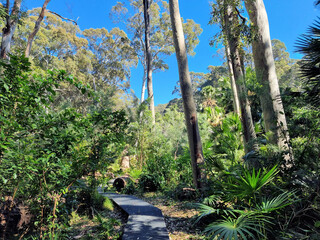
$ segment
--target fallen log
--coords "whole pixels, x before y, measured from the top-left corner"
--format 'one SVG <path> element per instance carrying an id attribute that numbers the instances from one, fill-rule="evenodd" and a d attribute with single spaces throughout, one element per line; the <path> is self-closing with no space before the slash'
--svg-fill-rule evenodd
<path id="1" fill-rule="evenodd" d="M 128 183 L 130 179 L 129 177 L 125 176 L 120 176 L 122 177 L 118 177 L 114 180 L 113 185 L 113 187 L 116 188 L 116 189 L 119 193 Z"/>

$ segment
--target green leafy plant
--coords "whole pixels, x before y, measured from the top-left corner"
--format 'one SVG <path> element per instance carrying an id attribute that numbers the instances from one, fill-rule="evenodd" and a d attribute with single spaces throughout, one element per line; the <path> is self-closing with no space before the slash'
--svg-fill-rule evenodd
<path id="1" fill-rule="evenodd" d="M 25 203 L 33 217 L 33 226 L 26 227 L 27 230 L 34 228 L 39 239 L 47 238 L 56 239 L 62 231 L 64 224 L 68 221 L 66 212 L 68 211 L 67 205 L 63 200 L 80 178 L 85 177 L 87 185 L 93 188 L 100 182 L 95 175 L 97 171 L 101 172 L 105 171 L 121 147 L 123 134 L 127 124 L 124 111 L 112 112 L 106 109 L 87 115 L 79 114 L 75 109 L 67 108 L 61 111 L 52 111 L 50 108 L 56 94 L 54 89 L 59 87 L 60 83 L 64 81 L 74 85 L 79 90 L 85 94 L 90 93 L 86 87 L 75 79 L 67 75 L 65 71 L 50 71 L 46 76 L 31 76 L 30 71 L 30 64 L 27 59 L 23 57 L 11 56 L 10 62 L 1 62 L 0 93 L 0 188 L 0 201 L 11 196 L 13 205 L 9 208 L 9 218 L 17 199 Z M 91 191 L 93 197 L 90 201 L 95 205 L 95 200 L 100 201 L 93 191 Z M 7 222 L 5 223 L 3 236 L 6 237 Z"/>
<path id="2" fill-rule="evenodd" d="M 99 224 L 97 228 L 97 229 L 99 232 L 98 236 L 99 236 L 100 239 L 107 239 L 110 237 L 112 237 L 116 239 L 119 237 L 119 232 L 118 234 L 115 230 L 115 226 L 119 226 L 120 224 L 121 223 L 117 220 L 112 218 L 103 218 L 97 211 L 95 217 Z"/>
<path id="3" fill-rule="evenodd" d="M 246 199 L 251 200 L 252 198 L 256 198 L 256 195 L 262 187 L 271 182 L 275 177 L 279 171 L 277 165 L 274 166 L 274 167 L 269 170 L 261 169 L 255 170 L 254 168 L 250 170 L 243 168 L 240 174 L 239 174 L 235 177 L 231 179 L 235 181 L 230 181 L 230 182 L 226 184 L 229 184 L 230 193 L 232 193 L 235 197 L 239 197 L 241 199 Z"/>
<path id="4" fill-rule="evenodd" d="M 204 232 L 210 236 L 209 239 L 215 239 L 219 240 L 222 239 L 226 240 L 241 239 L 246 240 L 250 238 L 252 239 L 256 239 L 256 236 L 264 236 L 260 229 L 262 223 L 270 223 L 265 216 L 249 213 L 244 213 L 237 217 L 224 217 L 224 219 L 218 221 L 208 225 L 204 231 Z"/>
<path id="5" fill-rule="evenodd" d="M 251 170 L 241 167 L 230 171 L 224 170 L 225 174 L 222 177 L 222 181 L 218 191 L 213 195 L 204 199 L 203 203 L 196 204 L 200 212 L 195 222 L 199 222 L 204 219 L 212 222 L 203 230 L 209 237 L 209 239 L 222 239 L 226 240 L 241 239 L 266 239 L 269 226 L 273 224 L 275 215 L 270 214 L 284 208 L 293 203 L 294 192 L 285 191 L 278 194 L 272 194 L 266 195 L 270 191 L 268 189 L 279 171 L 277 165 L 269 170 L 263 169 L 256 170 L 251 168 Z"/>

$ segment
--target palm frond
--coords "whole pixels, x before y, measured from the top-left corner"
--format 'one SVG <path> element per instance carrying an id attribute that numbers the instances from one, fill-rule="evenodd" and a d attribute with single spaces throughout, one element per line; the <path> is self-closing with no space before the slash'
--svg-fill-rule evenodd
<path id="1" fill-rule="evenodd" d="M 193 206 L 197 208 L 199 212 L 199 214 L 194 222 L 194 224 L 198 223 L 201 219 L 205 217 L 213 214 L 226 216 L 230 216 L 230 215 L 235 217 L 235 212 L 231 209 L 225 208 L 227 209 L 221 208 L 217 208 L 200 203 L 193 204 Z"/>
<path id="2" fill-rule="evenodd" d="M 320 103 L 320 19 L 318 19 L 308 30 L 307 34 L 304 34 L 298 39 L 296 47 L 298 53 L 304 54 L 300 68 L 301 72 L 301 77 L 306 80 L 306 91 L 308 95 L 309 100 L 313 103 Z M 320 4 L 320 1 L 317 1 L 316 4 Z"/>
<path id="3" fill-rule="evenodd" d="M 263 228 L 262 223 L 266 223 L 264 216 L 260 215 L 248 214 L 242 214 L 238 217 L 226 217 L 225 219 L 215 222 L 211 224 L 206 228 L 204 232 L 209 236 L 209 239 L 218 239 L 229 240 L 242 239 L 246 240 L 249 237 L 255 240 L 257 235 L 264 236 L 261 230 Z"/>
<path id="4" fill-rule="evenodd" d="M 220 159 L 225 159 L 223 158 L 227 157 L 227 154 L 217 154 L 215 155 L 211 155 L 206 157 L 206 161 L 210 167 L 214 169 L 215 171 L 219 173 L 224 171 L 226 169 L 224 164 L 222 160 Z"/>
<path id="5" fill-rule="evenodd" d="M 235 179 L 235 183 L 230 183 L 228 187 L 230 188 L 230 192 L 233 194 L 237 195 L 238 197 L 243 198 L 252 197 L 254 193 L 261 189 L 261 188 L 267 184 L 272 181 L 279 171 L 277 165 L 274 166 L 274 167 L 269 170 L 263 170 L 262 172 L 260 168 L 257 172 L 254 168 L 252 171 L 245 169 L 243 169 L 243 173 L 239 175 L 240 176 L 233 178 Z"/>
<path id="6" fill-rule="evenodd" d="M 221 197 L 216 195 L 212 195 L 208 197 L 203 200 L 203 204 L 205 204 L 209 206 L 211 206 L 215 205 L 216 202 L 221 200 Z"/>
<path id="7" fill-rule="evenodd" d="M 276 210 L 283 208 L 293 203 L 293 201 L 289 198 L 295 193 L 291 192 L 285 192 L 273 198 L 263 198 L 261 203 L 257 205 L 256 210 L 260 211 L 264 213 L 269 213 Z"/>

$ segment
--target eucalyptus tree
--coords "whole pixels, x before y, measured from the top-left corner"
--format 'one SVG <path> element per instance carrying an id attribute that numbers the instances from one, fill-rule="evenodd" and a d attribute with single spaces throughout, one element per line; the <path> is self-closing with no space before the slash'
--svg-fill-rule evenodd
<path id="1" fill-rule="evenodd" d="M 261 85 L 259 96 L 264 118 L 266 131 L 271 133 L 269 139 L 270 143 L 276 144 L 283 150 L 292 152 L 289 143 L 289 134 L 285 115 L 279 88 L 278 80 L 272 51 L 272 47 L 267 13 L 265 7 L 263 0 L 245 0 L 245 5 L 253 25 L 254 31 L 253 29 L 254 35 L 252 41 L 252 48 L 255 66 L 256 76 Z M 292 154 L 285 156 L 285 166 L 288 168 L 292 166 L 290 162 L 293 158 Z"/>
<path id="2" fill-rule="evenodd" d="M 85 38 L 88 42 L 88 49 L 93 53 L 91 61 L 92 65 L 92 71 L 89 72 L 98 80 L 108 84 L 108 85 L 126 88 L 129 86 L 130 72 L 130 67 L 136 64 L 137 58 L 133 48 L 131 47 L 129 38 L 126 33 L 122 30 L 118 28 L 114 28 L 109 31 L 104 28 L 100 28 L 96 29 L 90 28 L 92 29 L 85 29 L 82 33 Z"/>
<path id="3" fill-rule="evenodd" d="M 25 52 L 25 56 L 28 57 L 29 57 L 33 41 L 40 28 L 41 23 L 45 15 L 46 10 L 47 6 L 51 0 L 45 0 L 45 2 L 43 4 L 41 11 L 37 20 L 35 23 L 35 25 L 34 29 L 30 34 L 28 38 L 28 41 L 27 46 Z"/>
<path id="4" fill-rule="evenodd" d="M 241 115 L 240 108 L 240 103 L 237 88 L 236 83 L 233 66 L 232 64 L 230 47 L 228 43 L 226 43 L 225 46 L 226 57 L 229 71 L 229 75 L 230 79 L 231 87 L 233 95 L 233 100 L 234 112 L 239 116 Z"/>
<path id="5" fill-rule="evenodd" d="M 222 39 L 225 49 L 225 54 L 229 71 L 229 76 L 231 85 L 233 100 L 234 112 L 236 112 L 240 117 L 240 104 L 237 89 L 235 80 L 234 71 L 231 58 L 231 53 L 229 43 L 227 37 L 227 31 L 226 33 L 227 28 L 225 19 L 224 14 L 225 16 L 224 5 L 224 1 L 220 0 L 217 0 L 216 3 L 212 3 L 212 13 L 211 19 L 209 23 L 211 24 L 216 23 L 218 23 L 222 31 L 215 37 L 213 41 L 211 41 L 210 45 L 215 45 L 213 44 L 222 38 Z"/>
<path id="6" fill-rule="evenodd" d="M 154 97 L 152 79 L 152 60 L 150 44 L 150 9 L 149 4 L 150 6 L 149 0 L 143 0 L 144 7 L 144 11 L 145 41 L 145 52 L 146 58 L 145 56 L 147 69 L 147 84 L 148 94 L 150 101 L 150 108 L 152 116 L 152 123 L 155 124 L 155 116 L 154 101 Z"/>
<path id="7" fill-rule="evenodd" d="M 179 71 L 179 77 L 184 107 L 185 118 L 188 134 L 189 145 L 191 156 L 192 165 L 193 171 L 193 182 L 197 189 L 202 189 L 206 177 L 204 170 L 204 158 L 203 156 L 201 140 L 199 132 L 197 115 L 196 108 L 193 97 L 193 93 L 189 70 L 188 66 L 187 51 L 187 47 L 185 42 L 185 38 L 179 9 L 179 5 L 178 0 L 169 0 L 170 12 L 170 16 L 171 20 L 174 44 Z"/>
<path id="8" fill-rule="evenodd" d="M 233 94 L 235 106 L 239 103 L 240 110 L 235 107 L 235 110 L 240 112 L 245 146 L 246 152 L 253 150 L 257 147 L 254 143 L 256 136 L 253 123 L 250 104 L 248 99 L 246 86 L 245 85 L 245 76 L 241 53 L 243 52 L 241 45 L 241 35 L 242 27 L 239 21 L 239 12 L 237 8 L 239 3 L 237 1 L 223 0 L 218 0 L 217 4 L 213 4 L 213 21 L 218 22 L 222 30 L 230 73 L 231 85 L 233 90 Z"/>
<path id="9" fill-rule="evenodd" d="M 151 60 L 152 63 L 150 69 L 154 72 L 167 70 L 168 66 L 163 60 L 174 53 L 172 33 L 170 19 L 168 2 L 164 1 L 156 0 L 154 1 L 150 1 L 149 10 L 150 29 L 149 30 L 150 39 L 149 40 L 150 44 Z M 142 85 L 141 97 L 140 101 L 143 102 L 145 98 L 145 87 L 147 76 L 147 67 L 145 39 L 144 8 L 143 0 L 128 0 L 130 6 L 126 6 L 131 9 L 134 15 L 125 15 L 129 11 L 123 3 L 119 3 L 113 7 L 112 12 L 113 16 L 120 14 L 122 19 L 126 19 L 127 28 L 132 37 L 132 44 L 144 69 L 144 73 Z M 198 36 L 201 34 L 202 30 L 199 24 L 196 24 L 193 20 L 189 19 L 183 22 L 185 31 L 188 54 L 193 55 L 195 54 L 194 49 L 199 42 Z"/>
<path id="10" fill-rule="evenodd" d="M 5 25 L 2 30 L 2 39 L 1 44 L 0 57 L 4 59 L 8 58 L 8 53 L 10 53 L 11 43 L 13 36 L 14 33 L 19 20 L 21 11 L 20 12 L 22 0 L 15 0 L 12 8 L 10 13 L 10 0 L 7 0 L 6 3 L 5 10 L 6 8 L 6 18 Z"/>
<path id="11" fill-rule="evenodd" d="M 97 29 L 87 29 L 81 32 L 78 26 L 69 21 L 65 21 L 60 17 L 53 13 L 48 11 L 34 40 L 29 59 L 38 72 L 44 73 L 48 70 L 57 69 L 63 69 L 85 84 L 89 84 L 96 89 L 97 96 L 101 101 L 101 105 L 111 107 L 114 102 L 111 99 L 115 93 L 128 88 L 130 77 L 130 67 L 138 61 L 135 53 L 125 32 L 116 27 L 109 31 L 105 28 Z M 71 105 L 81 111 L 87 111 L 93 100 L 82 94 L 78 94 L 77 89 L 66 83 L 61 83 L 57 91 L 56 106 L 62 106 L 66 107 Z M 28 17 L 24 19 L 22 25 L 17 31 L 13 50 L 17 52 L 20 51 L 25 51 L 29 36 L 34 27 L 34 23 L 38 18 L 41 9 L 38 8 L 28 11 Z"/>
<path id="12" fill-rule="evenodd" d="M 302 91 L 303 85 L 303 83 L 299 75 L 299 68 L 300 62 L 299 60 L 290 58 L 290 55 L 286 48 L 285 43 L 277 39 L 272 39 L 271 41 L 273 54 L 274 58 L 277 76 L 279 81 L 279 85 L 280 89 L 285 89 L 295 91 Z"/>
<path id="13" fill-rule="evenodd" d="M 69 61 L 68 59 L 73 57 L 78 50 L 83 49 L 88 45 L 88 41 L 80 35 L 81 33 L 79 27 L 67 21 L 64 21 L 59 17 L 47 11 L 46 16 L 42 21 L 40 25 L 41 25 L 36 37 L 33 42 L 33 46 L 30 52 L 30 61 L 37 66 L 44 70 L 57 69 L 72 69 L 71 66 L 65 66 Z M 18 52 L 19 51 L 24 52 L 27 47 L 28 38 L 34 29 L 34 22 L 36 22 L 41 12 L 41 7 L 27 11 L 28 17 L 24 18 L 21 25 L 17 31 L 16 36 L 14 39 L 14 51 Z"/>

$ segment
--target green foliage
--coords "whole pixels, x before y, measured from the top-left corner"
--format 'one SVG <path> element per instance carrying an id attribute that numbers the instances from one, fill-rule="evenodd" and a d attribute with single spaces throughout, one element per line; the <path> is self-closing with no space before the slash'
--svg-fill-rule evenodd
<path id="1" fill-rule="evenodd" d="M 318 68 L 319 60 L 319 49 L 320 41 L 319 37 L 320 33 L 320 22 L 315 20 L 315 23 L 309 28 L 308 33 L 301 36 L 298 41 L 298 52 L 304 54 L 304 57 L 302 61 L 301 70 L 301 74 L 307 83 L 306 86 L 307 94 L 308 92 L 309 101 L 315 105 L 313 106 L 319 106 L 320 100 L 320 80 Z"/>
<path id="2" fill-rule="evenodd" d="M 130 68 L 137 64 L 137 57 L 131 46 L 130 41 L 126 33 L 118 28 L 115 28 L 109 31 L 104 28 L 80 30 L 78 26 L 73 24 L 72 22 L 64 21 L 54 14 L 47 12 L 32 46 L 30 58 L 29 59 L 32 64 L 32 71 L 38 74 L 46 74 L 46 70 L 59 69 L 63 69 L 84 83 L 90 85 L 94 90 L 96 94 L 96 99 L 91 98 L 86 95 L 81 94 L 74 88 L 72 84 L 64 82 L 60 83 L 55 100 L 54 105 L 57 111 L 70 107 L 76 108 L 79 112 L 86 113 L 96 109 L 111 108 L 116 110 L 121 103 L 118 98 L 112 97 L 115 95 L 123 94 L 123 89 L 129 88 Z M 12 51 L 16 54 L 24 52 L 29 34 L 33 30 L 34 24 L 38 16 L 41 9 L 39 8 L 28 11 L 28 17 L 24 18 L 21 27 L 16 31 Z"/>
<path id="3" fill-rule="evenodd" d="M 97 229 L 100 233 L 98 235 L 99 239 L 109 239 L 110 237 L 117 238 L 119 237 L 119 233 L 116 233 L 114 228 L 116 225 L 120 225 L 120 222 L 116 220 L 111 218 L 112 219 L 106 218 L 108 219 L 103 218 L 97 211 L 95 216 L 96 218 L 96 219 L 99 224 L 97 228 Z"/>
<path id="4" fill-rule="evenodd" d="M 92 220 L 85 216 L 81 216 L 74 212 L 71 213 L 69 224 L 71 226 L 67 226 L 62 230 L 63 234 L 61 234 L 58 239 L 70 239 L 75 238 L 84 240 L 103 239 L 119 239 L 120 233 L 115 229 L 118 229 L 121 223 L 116 219 L 115 219 L 109 215 L 102 211 L 96 211 L 95 209 L 94 214 L 95 216 Z"/>
<path id="5" fill-rule="evenodd" d="M 136 182 L 135 182 L 129 178 L 127 179 L 126 180 L 126 185 L 121 191 L 121 193 L 126 194 L 134 194 L 139 190 L 140 190 L 137 185 Z"/>
<path id="6" fill-rule="evenodd" d="M 160 185 L 161 181 L 164 181 L 160 177 L 154 174 L 143 174 L 140 176 L 139 183 L 139 188 L 143 190 L 145 192 L 152 192 L 156 191 L 160 189 Z"/>
<path id="7" fill-rule="evenodd" d="M 113 112 L 106 110 L 95 112 L 90 115 L 84 116 L 78 113 L 73 109 L 66 109 L 60 112 L 50 111 L 50 105 L 54 100 L 56 93 L 54 89 L 63 81 L 73 84 L 83 93 L 87 92 L 87 87 L 68 76 L 65 71 L 50 71 L 45 78 L 39 75 L 30 76 L 30 64 L 26 58 L 11 56 L 10 63 L 1 63 L 1 86 L 0 107 L 1 111 L 0 120 L 1 124 L 0 153 L 0 197 L 2 201 L 6 196 L 10 196 L 26 203 L 34 217 L 34 225 L 40 232 L 44 230 L 43 226 L 47 226 L 45 236 L 58 237 L 54 234 L 66 220 L 64 210 L 66 210 L 62 198 L 70 191 L 70 187 L 76 183 L 79 178 L 88 175 L 88 184 L 92 187 L 98 184 L 93 176 L 96 171 L 105 172 L 115 155 L 120 150 L 123 139 L 123 134 L 127 124 L 124 112 Z M 100 204 L 99 196 L 92 193 L 93 206 Z"/>
<path id="8" fill-rule="evenodd" d="M 224 219 L 208 225 L 204 232 L 210 236 L 209 239 L 222 239 L 226 240 L 241 239 L 246 240 L 250 238 L 252 239 L 256 239 L 256 236 L 264 236 L 260 229 L 260 225 L 258 224 L 264 223 L 268 223 L 266 217 L 257 215 L 249 214 L 243 214 L 236 218 L 230 217 L 225 217 Z"/>
<path id="9" fill-rule="evenodd" d="M 241 157 L 244 153 L 243 148 L 241 141 L 241 122 L 238 116 L 233 113 L 225 114 L 223 108 L 217 107 L 209 107 L 205 108 L 208 120 L 211 126 L 210 144 L 211 142 L 210 150 L 212 150 L 205 153 L 205 158 L 207 158 L 208 169 L 209 169 L 214 165 L 209 165 L 214 163 L 222 162 L 228 166 L 233 165 L 239 162 Z"/>
<path id="10" fill-rule="evenodd" d="M 257 172 L 255 169 L 249 170 L 248 170 L 244 168 L 238 176 L 238 178 L 234 178 L 235 182 L 231 182 L 229 187 L 233 193 L 234 198 L 235 197 L 239 197 L 241 199 L 246 199 L 250 201 L 252 198 L 256 198 L 256 196 L 260 189 L 267 184 L 273 180 L 275 176 L 279 171 L 278 169 L 277 171 L 277 166 L 274 166 L 273 168 L 268 171 L 265 170 L 264 169 L 262 173 L 260 168 Z"/>
<path id="11" fill-rule="evenodd" d="M 209 239 L 267 239 L 267 231 L 270 225 L 274 224 L 276 214 L 271 214 L 284 208 L 293 203 L 293 193 L 283 192 L 278 194 L 279 190 L 276 190 L 271 184 L 278 172 L 277 166 L 269 170 L 249 170 L 241 167 L 230 171 L 225 170 L 225 174 L 221 176 L 220 184 L 215 184 L 215 194 L 207 198 L 200 204 L 195 204 L 199 209 L 200 213 L 196 221 L 198 222 L 204 218 L 208 218 L 211 222 L 204 231 L 209 237 Z"/>
<path id="12" fill-rule="evenodd" d="M 136 156 L 136 162 L 134 161 L 130 162 L 133 168 L 141 169 L 143 173 L 157 176 L 159 185 L 164 188 L 169 188 L 180 182 L 184 182 L 189 183 L 192 179 L 190 155 L 187 147 L 187 136 L 184 121 L 183 113 L 179 112 L 174 108 L 167 110 L 163 116 L 159 115 L 155 125 L 152 125 L 152 121 L 150 111 L 146 109 L 148 108 L 147 102 L 140 105 L 136 114 L 137 122 L 130 123 L 130 142 L 131 148 L 129 151 L 131 154 Z"/>
<path id="13" fill-rule="evenodd" d="M 135 180 L 139 179 L 140 175 L 142 174 L 142 170 L 138 169 L 130 169 L 129 174 L 131 178 Z"/>

